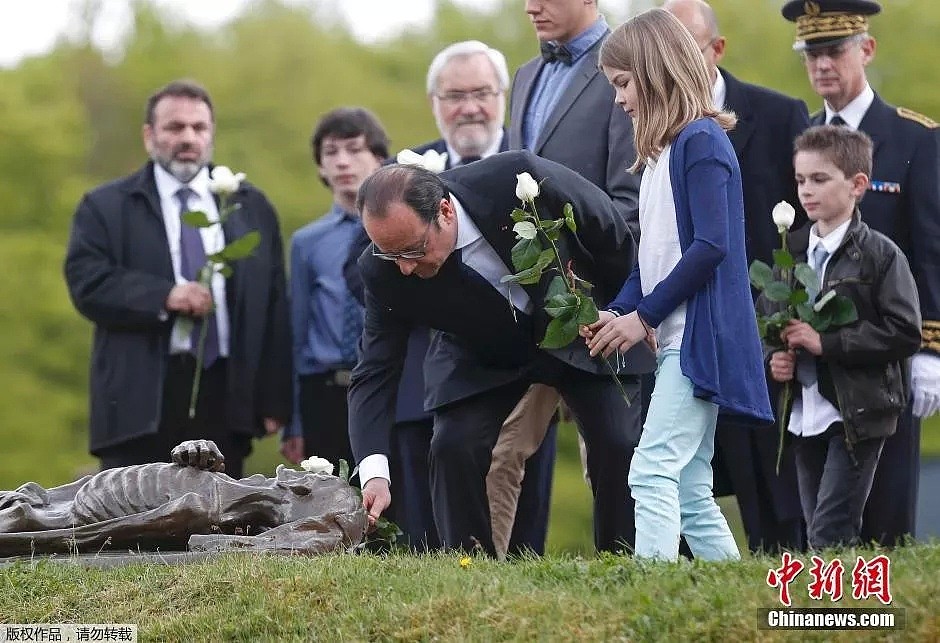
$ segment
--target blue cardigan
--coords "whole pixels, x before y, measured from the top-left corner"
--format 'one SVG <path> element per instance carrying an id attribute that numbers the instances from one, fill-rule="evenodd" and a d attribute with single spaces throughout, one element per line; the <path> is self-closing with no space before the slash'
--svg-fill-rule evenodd
<path id="1" fill-rule="evenodd" d="M 670 174 L 682 257 L 670 274 L 646 296 L 642 297 L 639 264 L 634 270 L 609 308 L 625 314 L 636 310 L 647 323 L 655 328 L 683 302 L 687 302 L 685 326 L 680 352 L 681 369 L 694 385 L 695 396 L 719 405 L 722 413 L 747 416 L 769 422 L 773 421 L 748 274 L 745 246 L 744 212 L 740 169 L 728 136 L 712 119 L 699 119 L 688 124 L 674 140 L 670 155 Z"/>

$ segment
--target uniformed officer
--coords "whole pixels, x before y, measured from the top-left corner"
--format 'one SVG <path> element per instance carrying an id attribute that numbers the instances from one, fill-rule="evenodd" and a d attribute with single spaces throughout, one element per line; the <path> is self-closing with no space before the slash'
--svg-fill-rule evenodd
<path id="1" fill-rule="evenodd" d="M 797 24 L 795 50 L 801 53 L 814 91 L 824 99 L 824 109 L 812 116 L 812 124 L 840 124 L 866 132 L 874 141 L 874 163 L 869 191 L 860 203 L 861 215 L 870 227 L 887 235 L 901 247 L 910 263 L 918 288 L 923 319 L 923 349 L 912 359 L 912 403 L 901 419 L 896 434 L 885 443 L 863 519 L 862 538 L 888 545 L 897 544 L 914 530 L 920 455 L 920 418 L 935 414 L 940 406 L 940 224 L 940 131 L 934 121 L 913 111 L 888 104 L 873 91 L 866 78 L 866 66 L 875 58 L 876 40 L 869 35 L 869 17 L 882 11 L 879 3 L 869 0 L 791 0 L 782 7 L 782 15 Z"/>

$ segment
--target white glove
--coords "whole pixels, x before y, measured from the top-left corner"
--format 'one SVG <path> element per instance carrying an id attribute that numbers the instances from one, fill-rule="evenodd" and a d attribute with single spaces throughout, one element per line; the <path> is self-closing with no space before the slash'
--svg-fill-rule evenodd
<path id="1" fill-rule="evenodd" d="M 917 417 L 924 418 L 936 414 L 940 409 L 940 356 L 928 353 L 921 352 L 914 355 L 912 362 L 913 415 Z"/>

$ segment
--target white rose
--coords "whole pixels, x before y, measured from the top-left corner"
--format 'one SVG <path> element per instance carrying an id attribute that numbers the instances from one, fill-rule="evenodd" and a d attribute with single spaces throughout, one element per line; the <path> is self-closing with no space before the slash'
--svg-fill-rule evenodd
<path id="1" fill-rule="evenodd" d="M 420 155 L 409 149 L 403 149 L 396 155 L 396 162 L 401 165 L 421 165 L 423 161 L 423 157 Z"/>
<path id="2" fill-rule="evenodd" d="M 300 462 L 300 466 L 305 470 L 312 473 L 324 473 L 331 475 L 334 468 L 333 464 L 327 459 L 316 456 L 312 456 Z"/>
<path id="3" fill-rule="evenodd" d="M 524 172 L 516 175 L 517 183 L 515 192 L 517 197 L 523 202 L 532 200 L 540 194 L 539 185 L 529 173 Z"/>
<path id="4" fill-rule="evenodd" d="M 436 173 L 441 173 L 446 167 L 447 157 L 447 153 L 439 153 L 433 150 L 427 150 L 422 156 L 409 149 L 405 149 L 396 154 L 396 162 L 401 165 L 413 165 L 422 167 L 427 170 Z"/>
<path id="5" fill-rule="evenodd" d="M 782 233 L 790 229 L 794 222 L 795 216 L 795 209 L 787 201 L 782 201 L 774 206 L 772 213 L 773 222 L 778 227 L 778 232 Z"/>
<path id="6" fill-rule="evenodd" d="M 427 150 L 423 155 L 423 166 L 430 171 L 435 173 L 439 173 L 445 170 L 448 155 L 445 153 L 439 153 L 433 150 Z"/>
<path id="7" fill-rule="evenodd" d="M 241 173 L 233 174 L 231 170 L 225 166 L 220 165 L 213 168 L 210 174 L 209 188 L 212 193 L 223 195 L 232 194 L 238 190 L 241 182 L 246 178 L 245 173 Z"/>

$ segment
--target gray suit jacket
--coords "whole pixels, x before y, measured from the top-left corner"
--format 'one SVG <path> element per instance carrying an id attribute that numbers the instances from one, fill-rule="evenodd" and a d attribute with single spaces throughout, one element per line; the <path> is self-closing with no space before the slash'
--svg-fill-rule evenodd
<path id="1" fill-rule="evenodd" d="M 545 123 L 532 152 L 574 170 L 606 192 L 637 238 L 639 237 L 638 204 L 640 176 L 626 171 L 635 161 L 632 121 L 614 101 L 614 91 L 598 68 L 600 41 L 575 63 L 576 73 Z M 533 87 L 544 62 L 539 56 L 529 61 L 516 72 L 512 86 L 509 135 L 509 149 L 522 149 L 523 120 Z"/>

